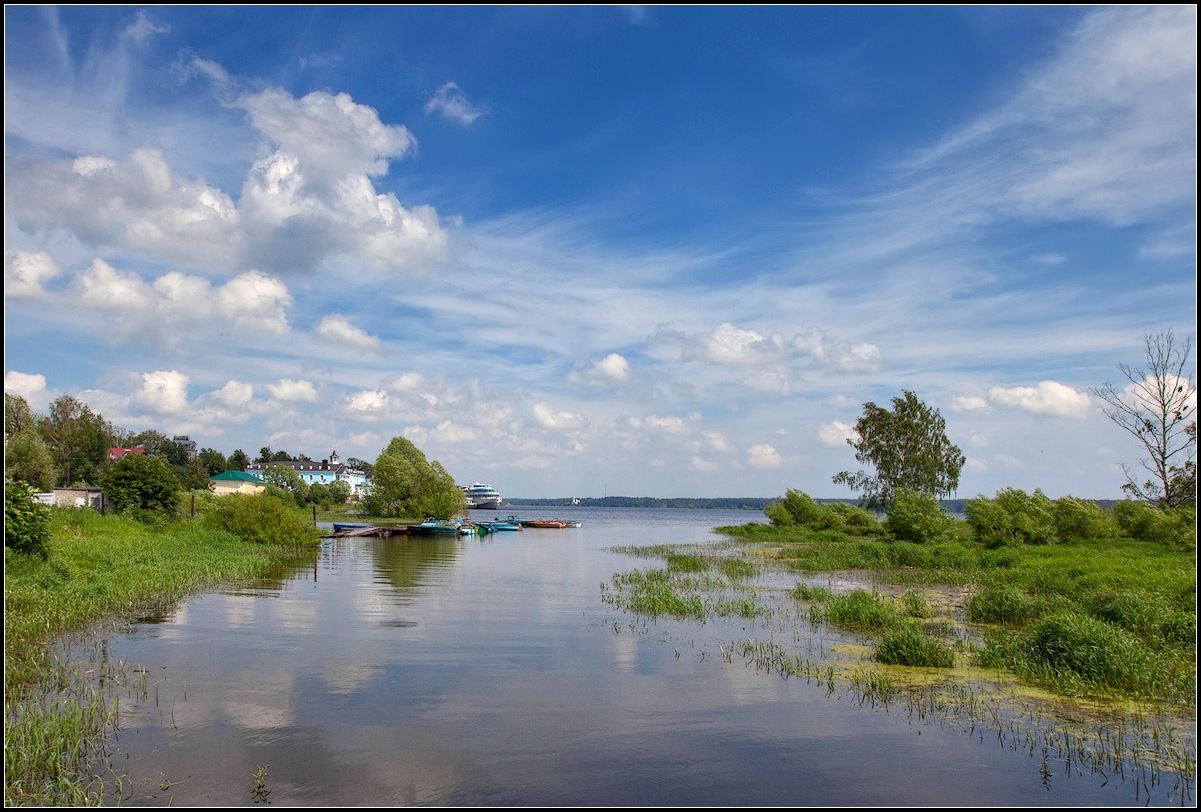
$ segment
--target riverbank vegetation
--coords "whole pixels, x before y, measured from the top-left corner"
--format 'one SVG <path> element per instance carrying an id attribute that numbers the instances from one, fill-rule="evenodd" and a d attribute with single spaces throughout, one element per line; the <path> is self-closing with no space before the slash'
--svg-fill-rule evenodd
<path id="1" fill-rule="evenodd" d="M 99 804 L 105 790 L 104 750 L 108 731 L 117 723 L 117 708 L 110 694 L 113 683 L 137 677 L 112 663 L 112 673 L 85 672 L 70 656 L 68 643 L 87 637 L 100 623 L 106 628 L 161 611 L 186 595 L 223 583 L 261 576 L 283 562 L 312 556 L 319 537 L 305 513 L 272 496 L 201 496 L 194 519 L 142 521 L 123 515 L 101 515 L 89 509 L 60 509 L 28 504 L 25 509 L 37 516 L 32 532 L 45 534 L 19 551 L 6 542 L 4 608 L 5 630 L 5 806 L 75 806 Z"/>
<path id="2" fill-rule="evenodd" d="M 965 521 L 947 515 L 933 497 L 898 490 L 886 518 L 843 503 L 821 503 L 794 489 L 765 511 L 771 522 L 717 528 L 725 538 L 704 546 L 620 548 L 616 551 L 664 561 L 664 566 L 617 574 L 601 591 L 603 600 L 634 615 L 630 628 L 668 618 L 703 623 L 730 616 L 755 620 L 752 637 L 723 644 L 720 652 L 782 675 L 846 686 L 865 703 L 902 701 L 918 714 L 968 715 L 967 725 L 993 724 L 1005 735 L 1082 742 L 1097 736 L 1088 757 L 1105 770 L 1139 762 L 1180 776 L 1190 786 L 1196 775 L 1196 521 L 1194 505 L 1166 508 L 1128 500 L 1107 511 L 1090 502 L 1006 489 L 993 498 L 967 500 Z M 729 577 L 734 561 L 756 577 Z"/>

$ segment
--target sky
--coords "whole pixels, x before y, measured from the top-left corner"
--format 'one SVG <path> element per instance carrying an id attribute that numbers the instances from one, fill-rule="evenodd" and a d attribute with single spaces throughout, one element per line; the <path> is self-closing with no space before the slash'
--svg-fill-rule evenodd
<path id="1" fill-rule="evenodd" d="M 202 448 L 374 460 L 394 437 L 405 436 L 460 483 L 491 482 L 505 497 L 777 497 L 794 488 L 819 498 L 854 497 L 833 475 L 862 469 L 848 441 L 866 402 L 886 407 L 908 390 L 940 414 L 966 459 L 956 496 L 967 499 L 1009 488 L 1098 499 L 1122 498 L 1122 463 L 1137 464 L 1142 450 L 1106 417 L 1093 388 L 1125 382 L 1118 365 L 1145 366 L 1144 336 L 1171 329 L 1179 342 L 1196 342 L 1197 6 L 5 6 L 4 383 L 39 413 L 68 394 L 123 429 L 188 435 Z"/>

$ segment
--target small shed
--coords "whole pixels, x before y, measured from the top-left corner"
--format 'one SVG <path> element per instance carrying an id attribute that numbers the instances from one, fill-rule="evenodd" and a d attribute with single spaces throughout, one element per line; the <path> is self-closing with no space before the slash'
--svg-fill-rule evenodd
<path id="1" fill-rule="evenodd" d="M 231 470 L 210 477 L 209 489 L 216 495 L 224 495 L 232 493 L 257 494 L 265 491 L 265 484 L 262 480 L 242 471 Z"/>
<path id="2" fill-rule="evenodd" d="M 104 502 L 102 489 L 98 487 L 83 487 L 81 488 L 54 488 L 52 492 L 53 496 L 52 505 L 59 507 L 91 508 L 104 513 Z"/>

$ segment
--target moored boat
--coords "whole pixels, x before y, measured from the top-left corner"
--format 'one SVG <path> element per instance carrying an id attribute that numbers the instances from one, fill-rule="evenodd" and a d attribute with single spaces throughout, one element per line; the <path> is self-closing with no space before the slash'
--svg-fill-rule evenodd
<path id="1" fill-rule="evenodd" d="M 502 498 L 492 485 L 487 483 L 476 482 L 466 486 L 460 486 L 465 496 L 468 508 L 494 510 L 499 508 L 502 503 Z"/>
<path id="2" fill-rule="evenodd" d="M 487 527 L 492 531 L 521 531 L 523 527 L 519 523 L 508 521 L 487 521 L 479 523 Z"/>
<path id="3" fill-rule="evenodd" d="M 332 524 L 334 534 L 354 530 L 373 528 L 375 525 L 354 523 L 340 523 L 336 522 Z"/>
<path id="4" fill-rule="evenodd" d="M 523 526 L 529 528 L 567 528 L 567 523 L 559 520 L 541 519 L 535 519 L 533 520 L 526 520 L 522 522 Z"/>
<path id="5" fill-rule="evenodd" d="M 418 525 L 408 525 L 410 534 L 415 535 L 459 535 L 460 524 L 455 522 L 447 522 L 435 520 L 428 520 Z"/>

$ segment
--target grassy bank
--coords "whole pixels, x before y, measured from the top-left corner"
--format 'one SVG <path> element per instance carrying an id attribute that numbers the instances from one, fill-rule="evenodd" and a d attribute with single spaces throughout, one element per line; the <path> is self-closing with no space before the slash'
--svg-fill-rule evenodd
<path id="1" fill-rule="evenodd" d="M 316 542 L 316 533 L 295 532 L 282 544 L 255 542 L 220 527 L 212 516 L 153 527 L 119 516 L 102 516 L 90 510 L 55 509 L 51 514 L 51 535 L 48 558 L 5 553 L 5 806 L 89 806 L 100 802 L 106 781 L 117 780 L 104 770 L 105 733 L 116 720 L 116 706 L 104 689 L 104 683 L 137 675 L 87 673 L 64 656 L 65 648 L 55 645 L 65 637 L 86 635 L 100 625 L 146 615 L 206 587 L 261 576 L 283 561 L 313 554 L 304 539 Z M 293 529 L 304 526 L 299 512 Z"/>

